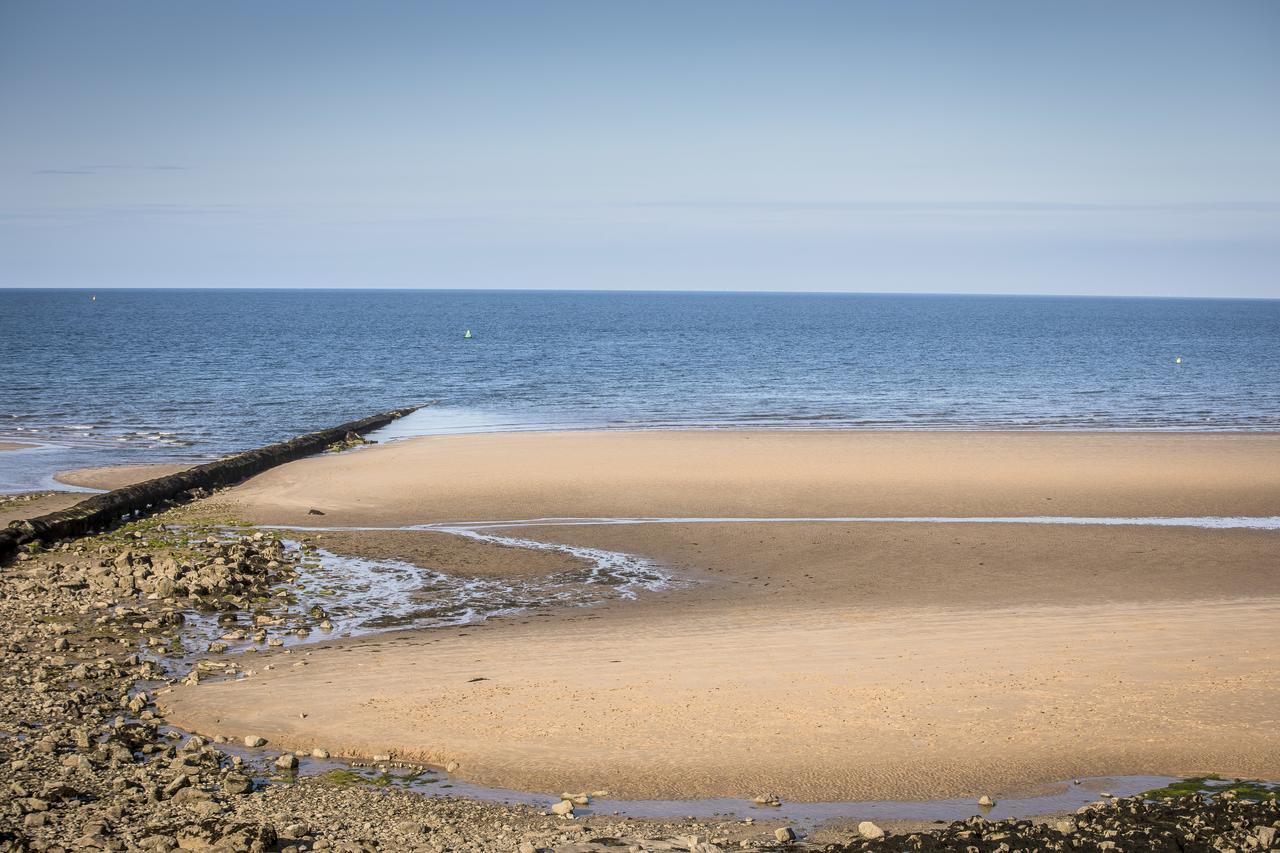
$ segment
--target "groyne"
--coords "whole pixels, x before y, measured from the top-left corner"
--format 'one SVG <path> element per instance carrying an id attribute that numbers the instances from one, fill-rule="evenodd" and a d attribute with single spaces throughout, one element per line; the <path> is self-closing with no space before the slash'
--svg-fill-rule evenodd
<path id="1" fill-rule="evenodd" d="M 320 452 L 352 435 L 359 436 L 380 428 L 420 408 L 415 406 L 385 412 L 252 450 L 235 454 L 170 475 L 156 478 L 93 496 L 67 509 L 33 518 L 11 522 L 9 526 L 0 530 L 0 564 L 13 557 L 21 546 L 31 542 L 47 543 L 108 528 L 128 518 L 136 517 L 199 489 L 208 490 L 235 484 L 273 467 Z"/>

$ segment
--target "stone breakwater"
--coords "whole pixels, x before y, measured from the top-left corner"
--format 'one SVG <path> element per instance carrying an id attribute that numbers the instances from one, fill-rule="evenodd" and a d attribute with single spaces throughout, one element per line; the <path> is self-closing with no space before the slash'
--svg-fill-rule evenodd
<path id="1" fill-rule="evenodd" d="M 91 497 L 67 509 L 22 521 L 16 521 L 0 531 L 0 564 L 12 557 L 20 546 L 32 542 L 50 543 L 57 540 L 108 528 L 127 518 L 160 508 L 181 498 L 201 495 L 209 490 L 233 484 L 273 467 L 330 449 L 343 449 L 363 443 L 362 434 L 383 427 L 421 407 L 409 407 L 379 414 L 256 449 L 232 455 L 170 475 L 149 480 Z"/>
<path id="2" fill-rule="evenodd" d="M 125 850 L 347 850 L 502 851 L 688 850 L 694 853 L 807 846 L 831 850 L 1145 850 L 1276 849 L 1277 808 L 1273 798 L 1260 803 L 1194 796 L 1151 803 L 1138 798 L 1101 802 L 1048 823 L 971 819 L 924 832 L 893 834 L 867 823 L 837 839 L 803 836 L 791 827 L 769 820 L 642 820 L 600 815 L 574 817 L 571 810 L 424 796 L 404 790 L 390 774 L 372 784 L 353 782 L 349 773 L 299 778 L 296 755 L 266 747 L 253 755 L 168 728 L 153 701 L 157 691 L 177 680 L 232 675 L 253 662 L 255 655 L 181 648 L 187 620 L 212 619 L 226 637 L 268 643 L 325 621 L 324 612 L 300 611 L 295 592 L 305 554 L 260 531 L 243 535 L 197 533 L 190 506 L 104 534 L 63 542 L 50 551 L 29 543 L 0 581 L 0 851 Z"/>

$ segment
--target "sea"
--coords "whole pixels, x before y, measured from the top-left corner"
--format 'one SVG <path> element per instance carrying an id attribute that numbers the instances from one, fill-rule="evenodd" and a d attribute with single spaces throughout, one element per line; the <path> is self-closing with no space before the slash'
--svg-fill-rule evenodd
<path id="1" fill-rule="evenodd" d="M 466 432 L 585 429 L 1097 430 L 1280 431 L 1280 300 L 1168 299 L 944 295 L 387 290 L 0 290 L 0 441 L 34 445 L 26 450 L 0 452 L 0 493 L 56 487 L 52 475 L 67 468 L 163 461 L 203 461 L 393 408 L 431 403 L 380 437 Z"/>

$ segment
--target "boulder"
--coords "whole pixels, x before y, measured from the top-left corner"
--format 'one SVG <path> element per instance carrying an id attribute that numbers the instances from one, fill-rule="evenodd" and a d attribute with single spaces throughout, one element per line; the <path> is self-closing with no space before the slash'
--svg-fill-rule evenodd
<path id="1" fill-rule="evenodd" d="M 241 795 L 250 793 L 253 789 L 253 783 L 251 779 L 239 773 L 230 773 L 223 781 L 222 785 L 224 792 L 230 795 Z"/>

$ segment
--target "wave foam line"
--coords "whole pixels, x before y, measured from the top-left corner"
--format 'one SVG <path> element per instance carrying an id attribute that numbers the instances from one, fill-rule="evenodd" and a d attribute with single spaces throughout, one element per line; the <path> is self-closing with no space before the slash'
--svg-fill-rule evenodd
<path id="1" fill-rule="evenodd" d="M 527 527 L 663 524 L 744 523 L 777 523 L 1006 524 L 1188 527 L 1211 529 L 1247 529 L 1280 530 L 1280 516 L 1114 517 L 1042 516 L 984 516 L 962 517 L 936 516 L 807 516 L 795 517 L 564 517 L 442 522 L 397 526 L 316 527 L 263 525 L 270 528 L 309 531 L 436 531 L 471 536 L 481 530 Z M 520 547 L 534 547 L 531 543 Z"/>

